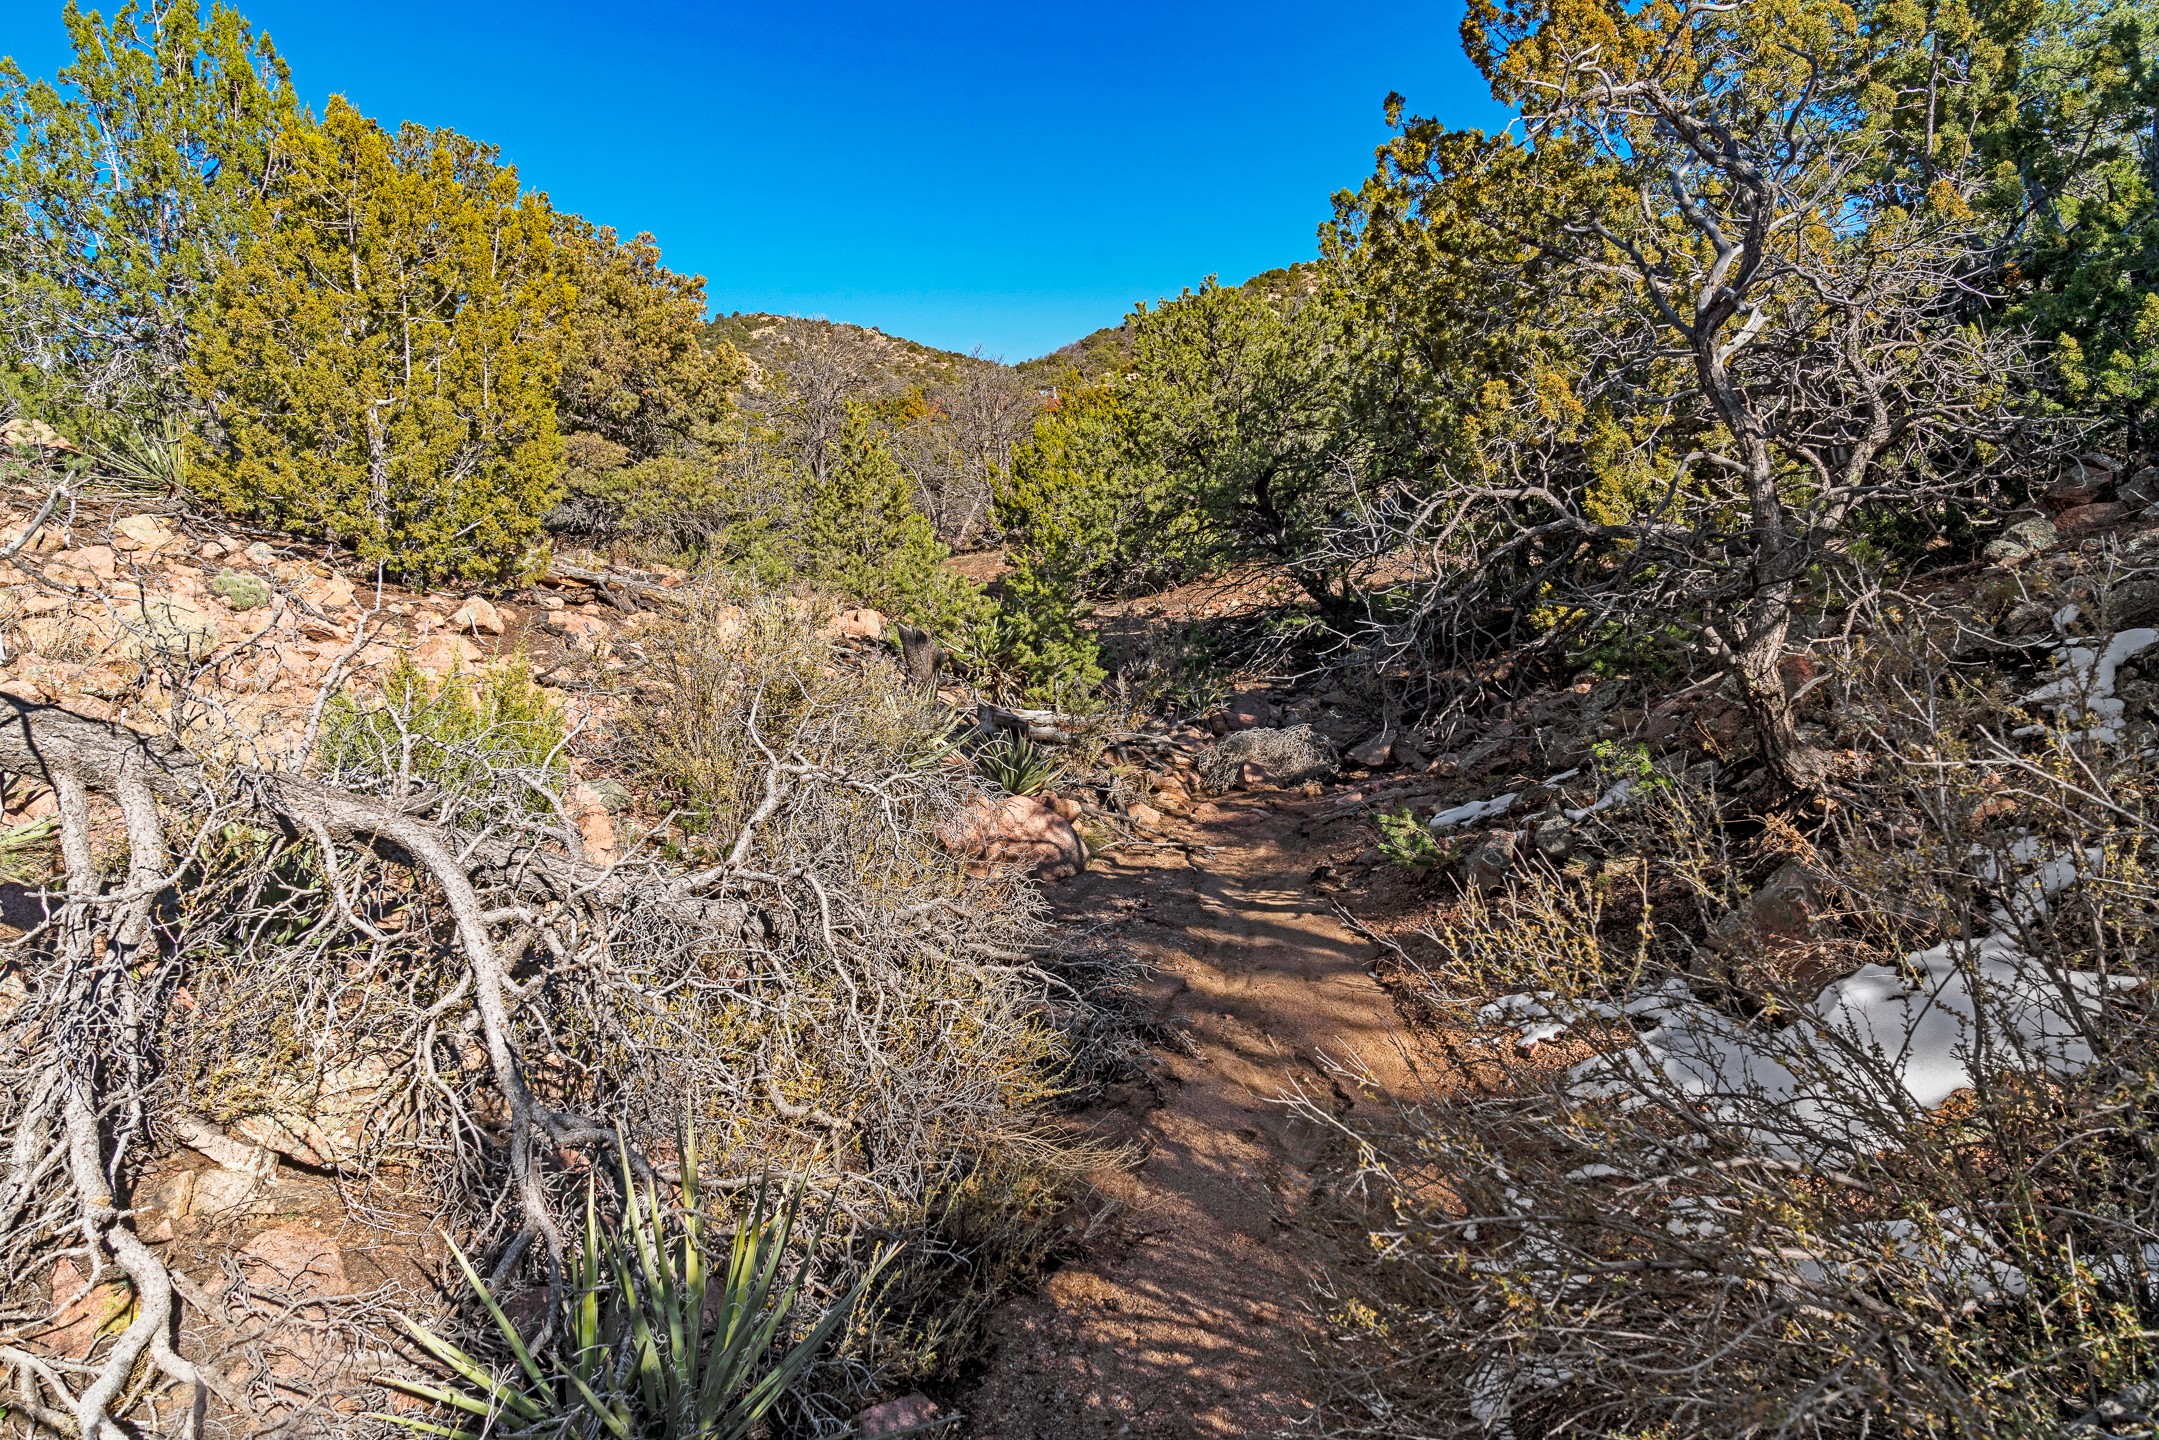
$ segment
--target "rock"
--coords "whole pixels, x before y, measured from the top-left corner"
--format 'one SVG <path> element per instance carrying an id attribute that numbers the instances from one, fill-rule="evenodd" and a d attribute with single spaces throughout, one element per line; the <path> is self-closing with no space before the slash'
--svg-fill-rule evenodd
<path id="1" fill-rule="evenodd" d="M 1393 761 L 1395 746 L 1395 735 L 1391 728 L 1377 733 L 1346 752 L 1346 757 L 1351 763 L 1367 769 L 1384 768 Z"/>
<path id="2" fill-rule="evenodd" d="M 1281 724 L 1284 712 L 1261 692 L 1241 692 L 1231 697 L 1222 711 L 1209 719 L 1209 729 L 1217 736 L 1260 728 L 1278 728 Z"/>
<path id="3" fill-rule="evenodd" d="M 606 622 L 594 615 L 572 610 L 550 612 L 544 624 L 545 629 L 564 637 L 574 648 L 593 649 L 605 640 L 609 629 Z"/>
<path id="4" fill-rule="evenodd" d="M 124 517 L 115 522 L 112 528 L 115 547 L 125 551 L 153 553 L 176 544 L 180 537 L 158 517 L 145 514 L 137 514 Z"/>
<path id="5" fill-rule="evenodd" d="M 2159 503 L 2159 468 L 2147 466 L 2138 470 L 2118 487 L 2117 498 L 2134 512 L 2141 513 Z"/>
<path id="6" fill-rule="evenodd" d="M 0 424 L 0 444 L 25 449 L 31 448 L 72 453 L 76 449 L 48 424 L 40 420 L 18 416 Z"/>
<path id="7" fill-rule="evenodd" d="M 1575 825 L 1560 815 L 1540 820 L 1532 834 L 1531 842 L 1534 849 L 1545 859 L 1555 864 L 1562 864 L 1574 854 L 1577 837 Z"/>
<path id="8" fill-rule="evenodd" d="M 2054 524 L 2042 517 L 2028 516 L 2010 525 L 1998 536 L 1984 547 L 1983 557 L 1996 564 L 2012 563 L 2051 547 L 2058 542 L 2059 535 Z"/>
<path id="9" fill-rule="evenodd" d="M 110 583 L 116 575 L 117 555 L 110 546 L 92 545 L 73 549 L 61 550 L 52 557 L 51 565 L 55 570 L 69 572 L 80 578 L 74 583 Z"/>
<path id="10" fill-rule="evenodd" d="M 1514 871 L 1518 838 L 1517 832 L 1503 831 L 1489 838 L 1471 854 L 1468 863 L 1468 879 L 1481 891 L 1489 893 L 1505 887 Z"/>
<path id="11" fill-rule="evenodd" d="M 2128 507 L 2118 502 L 2102 502 L 2082 505 L 2063 510 L 2056 518 L 2055 523 L 2058 535 L 2071 536 L 2086 534 L 2118 524 L 2128 517 Z"/>
<path id="12" fill-rule="evenodd" d="M 1011 796 L 998 800 L 978 800 L 947 827 L 942 839 L 951 852 L 977 860 L 987 869 L 1021 869 L 1042 879 L 1056 879 L 1075 874 L 1086 866 L 1086 848 L 1069 821 L 1036 797 Z"/>
<path id="13" fill-rule="evenodd" d="M 1045 797 L 1045 802 L 1062 818 L 1069 822 L 1078 822 L 1084 809 L 1078 801 L 1065 797 Z"/>
<path id="14" fill-rule="evenodd" d="M 1824 909 L 1825 879 L 1819 872 L 1794 859 L 1780 866 L 1748 899 L 1744 905 L 1720 922 L 1716 929 L 1717 939 L 1728 944 L 1750 936 L 1763 942 L 1811 939 Z"/>
<path id="15" fill-rule="evenodd" d="M 37 1338 L 41 1349 L 65 1359 L 78 1360 L 87 1358 L 102 1336 L 125 1324 L 133 1303 L 132 1291 L 125 1284 L 108 1281 L 86 1290 L 86 1278 L 69 1257 L 58 1260 L 50 1277 L 50 1298 L 54 1314 Z"/>
<path id="16" fill-rule="evenodd" d="M 38 533 L 25 547 L 29 554 L 42 554 L 54 552 L 64 547 L 66 540 L 58 526 L 47 524 Z M 20 538 L 28 521 L 12 521 L 0 526 L 0 549 L 11 548 Z"/>
<path id="17" fill-rule="evenodd" d="M 610 814 L 617 814 L 633 809 L 634 797 L 628 788 L 619 781 L 607 777 L 587 782 L 591 791 Z"/>
<path id="18" fill-rule="evenodd" d="M 108 638 L 99 626 L 88 617 L 68 614 L 36 616 L 21 622 L 18 628 L 24 645 L 30 652 L 42 658 L 60 661 L 78 661 L 92 656 L 104 648 Z"/>
<path id="19" fill-rule="evenodd" d="M 268 603 L 273 595 L 269 584 L 258 575 L 230 569 L 223 569 L 213 578 L 208 587 L 212 593 L 222 598 L 229 608 L 237 612 L 244 612 Z"/>
<path id="20" fill-rule="evenodd" d="M 250 1283 L 258 1288 L 280 1290 L 316 1297 L 342 1296 L 352 1293 L 341 1252 L 330 1238 L 304 1225 L 290 1222 L 262 1232 L 239 1251 L 238 1260 Z"/>
<path id="21" fill-rule="evenodd" d="M 359 1159 L 367 1128 L 389 1076 L 388 1063 L 377 1057 L 365 1056 L 332 1069 L 309 1081 L 287 1081 L 277 1085 L 271 1107 L 236 1120 L 229 1129 L 247 1141 L 312 1167 L 331 1169 Z"/>
<path id="22" fill-rule="evenodd" d="M 2111 621 L 2118 630 L 2146 626 L 2159 619 L 2159 579 L 2138 578 L 2129 580 L 2113 588 L 2106 602 Z"/>
<path id="23" fill-rule="evenodd" d="M 1332 778 L 1337 768 L 1333 745 L 1309 724 L 1286 729 L 1256 728 L 1228 734 L 1200 757 L 1197 765 L 1198 777 L 1208 793 L 1223 793 L 1239 783 L 1248 764 L 1261 768 L 1277 783 L 1294 786 L 1307 780 Z"/>
<path id="24" fill-rule="evenodd" d="M 471 630 L 495 636 L 505 634 L 506 625 L 496 607 L 483 597 L 473 596 L 451 615 L 448 624 L 462 630 Z"/>
<path id="25" fill-rule="evenodd" d="M 585 784 L 578 784 L 571 787 L 564 797 L 565 806 L 578 829 L 588 857 L 596 864 L 612 864 L 617 857 L 617 836 L 608 804 L 596 788 Z"/>
<path id="26" fill-rule="evenodd" d="M 439 675 L 477 663 L 483 658 L 483 653 L 476 644 L 462 635 L 445 633 L 423 641 L 410 651 L 412 663 L 420 669 Z"/>
<path id="27" fill-rule="evenodd" d="M 356 593 L 351 583 L 342 575 L 334 572 L 326 576 L 313 579 L 302 591 L 303 598 L 318 609 L 342 609 L 355 604 Z"/>
<path id="28" fill-rule="evenodd" d="M 871 1407 L 857 1415 L 854 1422 L 860 1435 L 866 1437 L 894 1435 L 938 1420 L 941 1412 L 936 1404 L 920 1394 L 915 1393 Z"/>
<path id="29" fill-rule="evenodd" d="M 190 601 L 175 595 L 148 594 L 121 611 L 121 622 L 128 634 L 123 648 L 128 657 L 148 661 L 173 660 L 202 661 L 215 651 L 220 640 L 215 616 Z"/>
<path id="30" fill-rule="evenodd" d="M 1160 829 L 1164 823 L 1164 817 L 1161 811 L 1143 802 L 1136 802 L 1129 805 L 1126 812 L 1128 817 L 1134 824 L 1147 829 Z"/>
<path id="31" fill-rule="evenodd" d="M 1242 764 L 1238 770 L 1235 788 L 1253 790 L 1265 787 L 1275 783 L 1274 772 L 1265 765 L 1249 761 Z"/>
<path id="32" fill-rule="evenodd" d="M 866 607 L 854 607 L 841 610 L 830 626 L 831 631 L 841 637 L 881 642 L 885 632 L 885 618 L 879 611 Z"/>

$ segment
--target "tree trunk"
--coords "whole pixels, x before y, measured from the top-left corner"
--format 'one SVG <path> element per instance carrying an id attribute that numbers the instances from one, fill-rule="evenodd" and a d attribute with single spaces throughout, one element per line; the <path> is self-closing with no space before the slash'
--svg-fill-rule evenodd
<path id="1" fill-rule="evenodd" d="M 1829 757 L 1798 734 L 1793 701 L 1786 689 L 1781 669 L 1787 625 L 1779 623 L 1752 633 L 1733 658 L 1732 668 L 1740 684 L 1742 697 L 1754 726 L 1763 759 L 1781 791 L 1794 797 L 1819 793 L 1826 783 L 1830 768 Z"/>

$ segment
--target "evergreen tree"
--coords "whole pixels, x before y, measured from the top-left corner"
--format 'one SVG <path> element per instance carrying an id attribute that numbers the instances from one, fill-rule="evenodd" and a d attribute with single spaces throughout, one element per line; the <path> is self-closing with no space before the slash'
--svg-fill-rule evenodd
<path id="1" fill-rule="evenodd" d="M 943 566 L 949 554 L 913 500 L 912 486 L 891 453 L 888 441 L 864 408 L 850 404 L 839 430 L 823 483 L 810 482 L 796 541 L 803 575 L 824 588 L 932 630 L 949 644 L 970 645 L 988 610 L 979 589 Z"/>
<path id="2" fill-rule="evenodd" d="M 393 135 L 334 98 L 319 127 L 296 124 L 287 132 L 292 168 L 256 207 L 251 243 L 218 282 L 214 312 L 189 375 L 211 418 L 197 486 L 205 499 L 293 531 L 331 538 L 412 578 L 510 579 L 540 567 L 541 520 L 558 498 L 562 450 L 554 401 L 573 289 L 554 267 L 553 217 L 542 196 L 520 194 L 517 176 L 491 149 L 456 134 L 408 125 Z"/>
<path id="3" fill-rule="evenodd" d="M 294 112 L 288 74 L 266 37 L 258 37 L 235 11 L 217 4 L 205 19 L 194 0 L 123 5 L 108 21 L 69 2 L 62 15 L 76 56 L 53 83 L 30 81 L 12 59 L 0 59 L 0 371 L 9 387 L 50 415 L 97 428 L 113 407 L 159 415 L 185 403 L 180 373 L 214 275 L 239 247 L 257 199 L 275 172 L 277 138 Z"/>

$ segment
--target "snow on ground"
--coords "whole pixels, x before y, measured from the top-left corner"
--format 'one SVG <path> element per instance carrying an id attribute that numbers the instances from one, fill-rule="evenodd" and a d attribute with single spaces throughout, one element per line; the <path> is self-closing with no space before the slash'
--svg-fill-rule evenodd
<path id="1" fill-rule="evenodd" d="M 2061 646 L 2052 654 L 2059 676 L 2023 697 L 2023 703 L 2044 705 L 2065 723 L 2085 723 L 2089 728 L 2071 738 L 2117 743 L 2121 740 L 2124 704 L 2115 694 L 2116 676 L 2123 662 L 2159 642 L 2159 629 L 2137 628 L 2115 633 L 2103 647 L 2074 643 Z"/>
<path id="2" fill-rule="evenodd" d="M 1998 933 L 1970 942 L 1953 941 L 1910 956 L 1900 968 L 1872 964 L 1826 987 L 1787 1027 L 1769 1032 L 1695 1000 L 1677 980 L 1623 1008 L 1654 1023 L 1630 1049 L 1584 1062 L 1571 1072 L 1577 1093 L 1637 1106 L 1656 1098 L 1687 1103 L 1740 1130 L 1771 1154 L 1814 1159 L 1830 1147 L 1857 1148 L 1880 1142 L 1890 1119 L 1914 1106 L 1930 1109 L 1971 1084 L 1979 1055 L 1998 1066 L 2032 1068 L 2054 1076 L 2074 1075 L 2092 1062 L 2086 1031 L 2109 990 L 2138 982 L 2089 972 L 2053 973 Z"/>
<path id="3" fill-rule="evenodd" d="M 1426 824 L 1433 833 L 1440 833 L 1468 824 L 1503 815 L 1511 809 L 1518 797 L 1517 792 L 1510 792 L 1487 800 L 1467 802 L 1434 814 Z"/>

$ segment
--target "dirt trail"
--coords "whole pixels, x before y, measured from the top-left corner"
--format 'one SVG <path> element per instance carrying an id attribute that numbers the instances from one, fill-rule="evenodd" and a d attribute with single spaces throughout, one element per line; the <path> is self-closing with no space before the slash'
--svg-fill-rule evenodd
<path id="1" fill-rule="evenodd" d="M 976 1440 L 1062 1440 L 1091 1436 L 1268 1437 L 1309 1412 L 1306 1359 L 1316 1242 L 1287 1223 L 1305 1202 L 1332 1131 L 1294 1116 L 1278 1099 L 1296 1090 L 1328 1098 L 1336 1110 L 1377 1106 L 1409 1078 L 1393 1004 L 1369 971 L 1371 948 L 1341 927 L 1308 881 L 1317 854 L 1300 839 L 1301 822 L 1330 802 L 1241 797 L 1201 809 L 1183 834 L 1195 843 L 1190 858 L 1172 849 L 1117 853 L 1058 891 L 1057 907 L 1075 918 L 1119 919 L 1126 940 L 1157 968 L 1162 1021 L 1184 1042 L 1159 1050 L 1150 1083 L 1090 1118 L 1107 1135 L 1129 1142 L 1146 1158 L 1134 1169 L 1103 1180 L 1122 1211 L 1110 1234 L 998 1317 L 987 1374 L 963 1402 Z M 1327 1058 L 1372 1072 L 1380 1090 L 1359 1096 L 1337 1084 Z"/>

